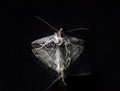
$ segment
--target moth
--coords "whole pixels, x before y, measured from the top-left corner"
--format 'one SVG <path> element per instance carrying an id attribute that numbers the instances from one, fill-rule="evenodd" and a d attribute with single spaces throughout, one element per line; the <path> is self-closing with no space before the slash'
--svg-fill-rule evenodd
<path id="1" fill-rule="evenodd" d="M 57 31 L 52 35 L 39 39 L 36 40 L 31 43 L 32 47 L 32 51 L 35 56 L 41 61 L 49 68 L 55 71 L 58 75 L 57 79 L 54 80 L 49 87 L 51 87 L 57 80 L 62 79 L 62 82 L 66 85 L 64 78 L 65 80 L 65 74 L 64 72 L 68 69 L 71 64 L 75 62 L 78 57 L 79 57 L 82 52 L 84 48 L 84 40 L 79 38 L 74 37 L 66 35 L 63 33 L 63 29 L 61 28 L 58 30 L 53 27 L 45 21 L 42 19 L 38 17 L 36 18 L 38 18 L 47 24 L 52 28 Z"/>

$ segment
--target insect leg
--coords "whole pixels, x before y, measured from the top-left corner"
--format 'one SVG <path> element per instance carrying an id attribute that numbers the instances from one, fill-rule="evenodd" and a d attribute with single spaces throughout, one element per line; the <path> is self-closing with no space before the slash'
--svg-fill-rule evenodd
<path id="1" fill-rule="evenodd" d="M 62 80 L 65 86 L 67 85 L 64 80 L 64 73 L 62 69 L 61 72 Z"/>
<path id="2" fill-rule="evenodd" d="M 61 78 L 61 75 L 53 81 L 44 91 L 47 91 L 51 86 L 52 88 L 53 84 Z"/>

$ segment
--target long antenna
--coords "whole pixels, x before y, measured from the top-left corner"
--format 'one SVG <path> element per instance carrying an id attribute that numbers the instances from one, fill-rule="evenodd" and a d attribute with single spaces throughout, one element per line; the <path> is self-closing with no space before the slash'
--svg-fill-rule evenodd
<path id="1" fill-rule="evenodd" d="M 88 30 L 88 28 L 74 28 L 76 29 L 72 29 L 65 32 L 70 32 L 78 30 Z"/>
<path id="2" fill-rule="evenodd" d="M 35 16 L 35 17 L 43 22 L 56 31 L 58 31 L 58 30 L 47 22 L 41 18 L 37 16 Z"/>

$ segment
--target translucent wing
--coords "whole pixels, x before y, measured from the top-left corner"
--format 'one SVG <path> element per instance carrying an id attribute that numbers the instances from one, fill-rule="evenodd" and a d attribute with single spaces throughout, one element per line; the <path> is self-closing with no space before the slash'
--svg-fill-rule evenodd
<path id="1" fill-rule="evenodd" d="M 84 44 L 83 46 L 84 40 L 78 38 L 72 37 L 68 37 L 68 36 L 66 37 L 70 40 L 71 44 L 72 47 L 68 48 L 73 51 L 70 52 L 72 52 L 71 57 L 73 63 L 78 57 L 79 57 L 82 52 L 84 48 Z"/>
<path id="2" fill-rule="evenodd" d="M 32 51 L 36 57 L 44 63 L 49 67 L 53 69 L 53 71 L 56 67 L 56 64 L 54 64 L 55 56 L 56 49 L 55 46 L 54 42 L 48 42 L 50 41 L 55 38 L 54 37 L 52 34 L 51 36 L 50 36 L 36 40 L 31 43 L 32 47 L 33 47 Z"/>
<path id="3" fill-rule="evenodd" d="M 71 64 L 71 66 L 68 70 L 68 76 L 77 76 L 86 75 L 90 74 L 91 71 L 90 64 L 88 64 L 88 62 L 84 60 L 79 59 L 80 56 L 84 48 L 84 44 L 83 46 L 84 42 L 84 40 L 82 40 L 82 39 L 69 36 L 66 35 L 65 37 L 66 41 L 70 41 L 69 42 L 66 46 L 68 51 L 69 49 L 70 53 L 68 57 L 66 58 L 71 58 L 70 66 Z M 63 54 L 67 53 L 67 50 L 66 52 L 64 47 L 63 51 L 64 49 L 63 53 L 64 51 L 65 53 Z M 77 64 L 73 64 L 76 60 L 77 62 Z"/>
<path id="4" fill-rule="evenodd" d="M 83 50 L 84 46 L 83 47 L 84 40 L 77 38 L 69 36 L 64 36 L 65 40 L 63 44 L 63 46 L 61 46 L 61 51 L 63 55 L 63 57 L 65 61 L 65 66 L 66 68 L 69 67 L 70 64 L 72 63 L 79 57 Z"/>

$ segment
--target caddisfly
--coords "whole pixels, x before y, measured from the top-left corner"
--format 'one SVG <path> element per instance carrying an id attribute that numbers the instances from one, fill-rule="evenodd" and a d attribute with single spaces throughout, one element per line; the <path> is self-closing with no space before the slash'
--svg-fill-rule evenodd
<path id="1" fill-rule="evenodd" d="M 32 47 L 32 51 L 36 57 L 50 68 L 58 73 L 58 75 L 57 79 L 53 81 L 49 87 L 51 87 L 55 82 L 61 78 L 62 78 L 63 83 L 66 85 L 65 81 L 64 80 L 64 71 L 67 70 L 67 69 L 79 56 L 82 52 L 84 47 L 83 42 L 84 44 L 84 40 L 83 40 L 79 38 L 69 36 L 65 35 L 62 31 L 63 29 L 61 28 L 58 30 L 53 27 L 45 21 L 42 19 L 38 17 L 36 18 L 38 18 L 47 24 L 56 31 L 53 35 L 48 36 L 34 41 L 31 43 Z"/>

